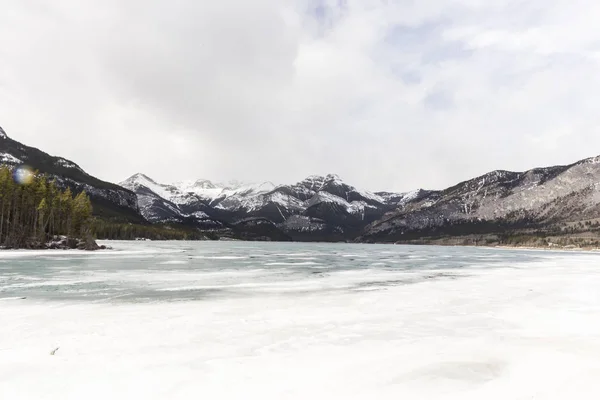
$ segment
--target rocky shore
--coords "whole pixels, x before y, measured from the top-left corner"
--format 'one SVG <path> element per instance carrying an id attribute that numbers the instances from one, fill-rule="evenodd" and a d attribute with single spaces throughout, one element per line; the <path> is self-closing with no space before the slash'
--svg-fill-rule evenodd
<path id="1" fill-rule="evenodd" d="M 24 247 L 18 247 L 18 249 L 41 250 L 47 249 L 62 250 L 66 250 L 77 249 L 81 250 L 92 251 L 108 249 L 108 247 L 103 245 L 98 245 L 94 239 L 90 237 L 88 238 L 78 238 L 59 235 L 53 237 L 46 242 L 36 241 L 29 241 Z M 17 249 L 17 247 L 3 246 L 0 249 Z"/>
<path id="2" fill-rule="evenodd" d="M 86 239 L 67 237 L 68 236 L 55 236 L 50 241 L 45 244 L 45 248 L 50 249 L 75 249 L 91 251 L 107 249 L 107 247 L 103 245 L 102 246 L 98 245 L 94 239 L 90 237 Z"/>

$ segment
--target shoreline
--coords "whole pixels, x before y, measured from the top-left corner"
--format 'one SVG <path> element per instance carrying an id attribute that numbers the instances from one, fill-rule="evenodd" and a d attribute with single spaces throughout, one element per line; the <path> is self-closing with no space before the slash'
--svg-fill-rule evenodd
<path id="1" fill-rule="evenodd" d="M 428 242 L 430 243 L 390 242 L 342 242 L 300 241 L 282 242 L 272 241 L 264 243 L 313 244 L 344 244 L 371 245 L 422 246 L 449 247 L 480 248 L 484 249 L 509 250 L 546 251 L 581 253 L 600 253 L 600 247 L 579 247 L 554 245 L 552 246 L 530 246 L 509 245 L 505 244 L 499 245 L 484 245 L 464 244 L 442 243 Z M 45 247 L 39 248 L 0 248 L 0 254 L 4 253 L 29 252 L 43 252 L 50 251 L 62 253 L 68 251 L 74 254 L 81 254 L 93 252 L 100 250 L 113 250 L 115 249 L 107 244 L 117 242 L 137 243 L 166 242 L 206 242 L 202 240 L 121 240 L 100 239 L 93 241 L 97 247 L 93 249 L 88 249 L 77 246 L 72 247 L 64 245 L 55 245 L 56 242 L 48 242 Z M 252 243 L 262 243 L 261 241 L 237 240 L 235 242 Z M 74 240 L 81 242 L 80 238 Z M 98 244 L 97 242 L 104 243 L 106 244 Z"/>
<path id="2" fill-rule="evenodd" d="M 456 247 L 477 248 L 508 250 L 524 250 L 547 251 L 574 252 L 600 252 L 600 247 L 585 247 L 553 246 L 529 246 L 507 245 L 506 244 L 500 245 L 484 245 L 462 244 L 425 243 L 401 243 L 397 242 L 393 243 L 379 242 L 374 243 L 375 244 L 388 244 L 399 245 L 422 246 Z"/>
<path id="3" fill-rule="evenodd" d="M 47 250 L 69 250 L 90 251 L 105 250 L 110 248 L 104 245 L 98 245 L 97 241 L 91 237 L 85 238 L 70 237 L 62 235 L 58 235 L 51 238 L 49 241 L 45 242 L 30 240 L 32 241 L 27 241 L 23 247 L 8 247 L 4 246 L 0 247 L 0 251 L 13 250 L 19 251 L 24 250 L 40 251 Z"/>

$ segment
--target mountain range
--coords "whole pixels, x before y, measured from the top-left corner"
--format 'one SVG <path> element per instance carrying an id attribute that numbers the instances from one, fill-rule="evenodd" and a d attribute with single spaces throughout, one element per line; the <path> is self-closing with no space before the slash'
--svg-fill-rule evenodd
<path id="1" fill-rule="evenodd" d="M 72 161 L 51 155 L 13 140 L 0 127 L 0 163 L 15 167 L 26 165 L 49 175 L 61 185 L 78 192 L 84 190 L 91 196 L 96 217 L 132 224 L 173 224 L 209 234 L 213 238 L 226 237 L 251 240 L 342 241 L 398 243 L 449 243 L 466 244 L 503 243 L 510 237 L 545 238 L 543 243 L 568 235 L 591 243 L 600 239 L 600 157 L 589 158 L 569 165 L 538 168 L 523 172 L 494 171 L 441 190 L 417 190 L 406 193 L 363 191 L 344 181 L 338 175 L 310 176 L 298 183 L 278 185 L 268 182 L 250 184 L 237 182 L 219 183 L 204 179 L 166 184 L 160 183 L 141 173 L 135 174 L 118 185 L 100 180 L 88 174 Z"/>
<path id="2" fill-rule="evenodd" d="M 596 239 L 600 217 L 600 157 L 593 157 L 568 165 L 533 169 L 525 172 L 495 171 L 460 183 L 444 190 L 420 190 L 404 193 L 362 191 L 343 181 L 337 175 L 311 176 L 296 184 L 276 186 L 270 183 L 246 185 L 213 183 L 207 180 L 161 184 L 142 174 L 136 174 L 120 184 L 138 194 L 140 210 L 147 219 L 155 221 L 194 219 L 201 225 L 223 221 L 234 223 L 251 219 L 259 219 L 272 224 L 293 240 L 380 242 L 428 242 L 442 238 L 468 238 L 460 244 L 476 244 L 479 238 L 491 243 L 499 243 L 508 235 L 553 236 L 578 235 L 590 241 Z"/>
<path id="3" fill-rule="evenodd" d="M 186 222 L 195 224 L 199 228 L 208 228 L 224 223 L 233 224 L 246 223 L 250 220 L 262 220 L 273 225 L 293 240 L 351 240 L 358 236 L 366 225 L 379 219 L 386 213 L 394 210 L 418 194 L 372 193 L 360 190 L 342 181 L 337 175 L 311 176 L 295 184 L 277 186 L 269 182 L 254 184 L 246 184 L 235 182 L 221 184 L 202 179 L 194 182 L 180 182 L 169 184 L 159 183 L 144 174 L 136 174 L 119 184 L 136 193 L 141 213 L 148 220 L 154 222 Z"/>
<path id="4" fill-rule="evenodd" d="M 469 234 L 502 234 L 508 232 L 534 233 L 540 236 L 570 234 L 577 234 L 589 240 L 597 240 L 600 217 L 600 156 L 585 159 L 569 165 L 538 168 L 523 172 L 494 171 L 443 190 L 425 192 L 366 227 L 357 240 L 391 242 L 413 240 L 425 237 L 453 236 Z"/>

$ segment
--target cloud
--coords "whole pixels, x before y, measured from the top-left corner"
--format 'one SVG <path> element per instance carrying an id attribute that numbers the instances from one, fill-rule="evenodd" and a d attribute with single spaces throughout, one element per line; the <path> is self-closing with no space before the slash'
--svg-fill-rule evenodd
<path id="1" fill-rule="evenodd" d="M 363 0 L 223 0 L 218 2 L 138 0 L 77 1 L 6 0 L 0 20 L 0 124 L 13 138 L 74 160 L 92 174 L 116 182 L 139 170 L 164 182 L 197 178 L 292 182 L 311 174 L 337 173 L 350 183 L 373 190 L 407 190 L 418 187 L 441 188 L 496 168 L 520 170 L 536 166 L 571 162 L 600 152 L 600 117 L 598 113 L 600 35 L 596 28 L 600 7 L 584 1 L 448 0 L 403 1 Z"/>

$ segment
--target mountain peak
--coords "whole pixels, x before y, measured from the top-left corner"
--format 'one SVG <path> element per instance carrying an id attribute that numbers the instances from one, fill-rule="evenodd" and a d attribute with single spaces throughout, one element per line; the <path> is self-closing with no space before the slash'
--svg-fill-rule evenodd
<path id="1" fill-rule="evenodd" d="M 198 188 L 205 189 L 215 189 L 216 187 L 214 183 L 209 180 L 203 179 L 199 179 L 194 182 L 194 186 Z"/>
<path id="2" fill-rule="evenodd" d="M 575 164 L 599 164 L 600 162 L 600 155 L 598 156 L 592 157 L 584 159 L 577 163 Z M 1 132 L 1 127 L 0 130 Z"/>
<path id="3" fill-rule="evenodd" d="M 3 129 L 4 128 L 0 127 L 0 139 L 8 139 L 8 135 L 6 133 Z"/>
<path id="4" fill-rule="evenodd" d="M 128 182 L 148 181 L 154 184 L 156 184 L 156 183 L 153 179 L 142 173 L 136 173 L 128 178 L 120 184 L 122 184 Z"/>
<path id="5" fill-rule="evenodd" d="M 302 182 L 318 182 L 322 183 L 331 182 L 337 182 L 341 183 L 343 182 L 339 175 L 335 174 L 329 174 L 325 175 L 311 175 L 304 179 Z"/>

